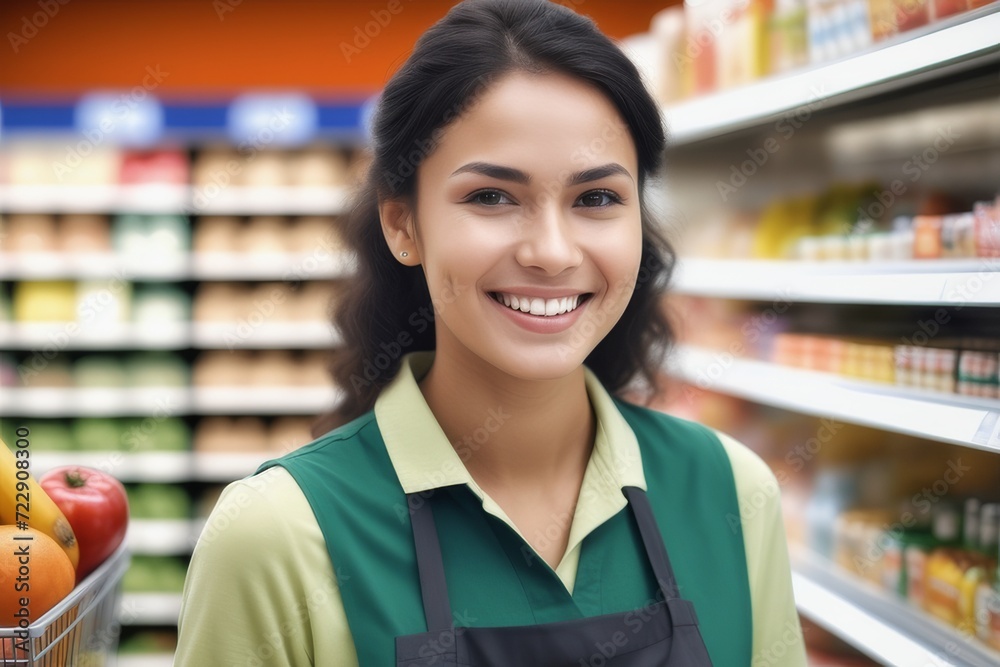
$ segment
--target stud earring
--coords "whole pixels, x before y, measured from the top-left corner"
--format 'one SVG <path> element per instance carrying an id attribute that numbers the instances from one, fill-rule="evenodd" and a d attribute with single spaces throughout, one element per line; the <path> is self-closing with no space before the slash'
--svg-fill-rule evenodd
<path id="1" fill-rule="evenodd" d="M 407 257 L 409 253 L 406 251 L 402 251 L 400 254 L 400 256 L 404 258 Z"/>

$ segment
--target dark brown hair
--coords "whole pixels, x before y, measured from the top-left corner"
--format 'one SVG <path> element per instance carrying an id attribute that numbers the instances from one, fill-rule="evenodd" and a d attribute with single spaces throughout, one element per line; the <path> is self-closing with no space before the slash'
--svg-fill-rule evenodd
<path id="1" fill-rule="evenodd" d="M 614 104 L 629 130 L 638 154 L 640 199 L 645 181 L 658 172 L 666 142 L 659 108 L 645 88 L 632 61 L 587 18 L 546 0 L 465 0 L 419 38 L 412 54 L 386 85 L 371 120 L 371 162 L 346 223 L 344 239 L 357 258 L 357 270 L 338 300 L 334 320 L 344 341 L 331 362 L 331 372 L 344 397 L 334 410 L 318 421 L 313 430 L 316 435 L 357 418 L 372 408 L 377 395 L 398 371 L 401 357 L 408 352 L 435 349 L 432 305 L 422 268 L 404 266 L 391 255 L 380 226 L 378 200 L 414 197 L 417 169 L 451 122 L 469 108 L 487 87 L 504 75 L 516 71 L 561 73 L 594 85 Z M 644 200 L 641 207 L 642 255 L 637 284 L 622 317 L 584 361 L 610 392 L 618 393 L 639 376 L 652 391 L 672 332 L 660 305 L 674 262 L 674 251 L 653 223 Z"/>

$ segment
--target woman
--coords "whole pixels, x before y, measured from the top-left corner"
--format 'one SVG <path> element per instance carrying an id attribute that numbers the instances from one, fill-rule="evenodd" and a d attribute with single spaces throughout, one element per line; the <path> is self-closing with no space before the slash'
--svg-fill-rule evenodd
<path id="1" fill-rule="evenodd" d="M 656 176 L 665 144 L 659 113 L 632 64 L 590 21 L 548 1 L 470 0 L 455 8 L 420 39 L 412 55 L 386 86 L 373 120 L 373 160 L 347 232 L 360 264 L 336 317 L 345 344 L 332 371 L 345 396 L 328 425 L 338 427 L 227 488 L 193 553 L 179 626 L 178 665 L 805 665 L 804 650 L 792 596 L 775 479 L 758 457 L 721 433 L 635 405 L 615 396 L 641 376 L 651 390 L 670 331 L 659 307 L 673 255 L 644 210 L 644 184 Z"/>

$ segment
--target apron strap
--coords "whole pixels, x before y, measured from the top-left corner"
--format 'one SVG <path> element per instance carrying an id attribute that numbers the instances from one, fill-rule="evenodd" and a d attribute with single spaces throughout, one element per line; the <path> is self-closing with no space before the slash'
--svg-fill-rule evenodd
<path id="1" fill-rule="evenodd" d="M 622 490 L 629 502 L 636 519 L 643 542 L 659 586 L 667 601 L 678 597 L 678 590 L 674 574 L 663 539 L 647 496 L 641 488 L 632 486 L 623 486 Z"/>
<path id="2" fill-rule="evenodd" d="M 448 595 L 442 556 L 430 501 L 434 490 L 428 492 L 407 494 L 407 499 L 414 539 L 419 577 L 425 616 L 429 632 L 439 632 L 453 627 L 453 618 Z"/>

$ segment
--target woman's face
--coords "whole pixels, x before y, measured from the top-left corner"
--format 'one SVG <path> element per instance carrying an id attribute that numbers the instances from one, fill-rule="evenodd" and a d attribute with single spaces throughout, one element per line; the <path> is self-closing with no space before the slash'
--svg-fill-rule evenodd
<path id="1" fill-rule="evenodd" d="M 419 166 L 414 226 L 416 247 L 435 307 L 437 355 L 457 355 L 461 361 L 479 365 L 482 361 L 512 376 L 527 379 L 554 379 L 574 372 L 620 318 L 632 294 L 642 254 L 637 154 L 627 127 L 612 103 L 597 89 L 565 75 L 513 73 L 493 84 L 444 132 L 436 148 Z"/>

